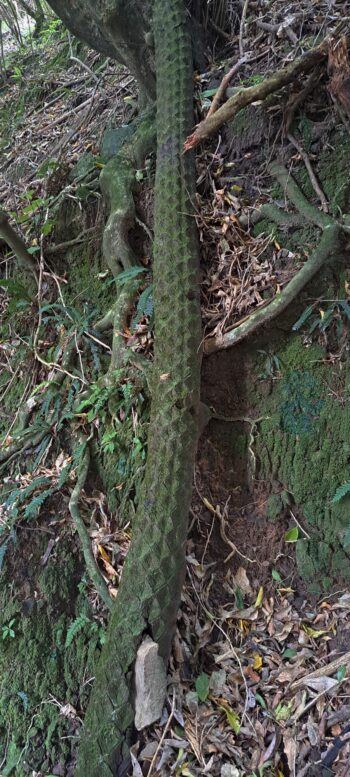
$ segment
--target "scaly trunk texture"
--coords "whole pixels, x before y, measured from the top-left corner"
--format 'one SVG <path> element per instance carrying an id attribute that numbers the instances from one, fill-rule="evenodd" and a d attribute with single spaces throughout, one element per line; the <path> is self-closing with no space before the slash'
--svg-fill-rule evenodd
<path id="1" fill-rule="evenodd" d="M 113 606 L 107 637 L 98 666 L 82 733 L 76 777 L 107 777 L 124 773 L 134 721 L 133 679 L 136 651 L 147 633 L 158 643 L 160 656 L 167 662 L 175 625 L 184 573 L 184 555 L 198 425 L 201 357 L 200 353 L 201 327 L 198 282 L 198 247 L 192 201 L 195 181 L 192 159 L 182 153 L 184 139 L 193 121 L 192 94 L 191 51 L 183 0 L 155 0 L 154 14 L 157 84 L 157 161 L 155 203 L 154 292 L 156 338 L 151 416 L 146 471 L 130 549 L 127 557 L 117 598 Z"/>
<path id="2" fill-rule="evenodd" d="M 146 42 L 147 36 L 151 26 L 151 5 L 149 1 L 133 0 L 48 0 L 49 4 L 71 32 L 90 46 L 105 55 L 117 60 L 128 67 L 137 80 L 141 89 L 149 99 L 153 100 L 155 96 L 155 81 L 151 51 Z"/>

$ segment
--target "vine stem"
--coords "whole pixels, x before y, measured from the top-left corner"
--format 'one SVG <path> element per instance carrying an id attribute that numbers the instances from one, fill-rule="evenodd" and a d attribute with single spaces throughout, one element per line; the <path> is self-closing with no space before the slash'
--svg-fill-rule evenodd
<path id="1" fill-rule="evenodd" d="M 80 540 L 87 570 L 90 577 L 98 593 L 106 606 L 111 610 L 112 602 L 107 587 L 103 579 L 92 552 L 90 540 L 87 529 L 79 511 L 79 499 L 87 477 L 90 461 L 90 457 L 88 441 L 81 438 L 79 442 L 85 444 L 85 449 L 77 470 L 77 480 L 69 502 L 69 510 Z"/>

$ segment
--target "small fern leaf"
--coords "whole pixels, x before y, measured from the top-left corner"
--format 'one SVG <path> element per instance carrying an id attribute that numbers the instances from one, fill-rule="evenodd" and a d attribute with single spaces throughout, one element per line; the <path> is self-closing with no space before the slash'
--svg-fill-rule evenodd
<path id="1" fill-rule="evenodd" d="M 138 266 L 132 266 L 126 270 L 122 271 L 114 280 L 116 284 L 125 284 L 130 280 L 135 278 L 140 274 L 149 272 L 149 269 L 144 267 Z"/>
<path id="2" fill-rule="evenodd" d="M 80 614 L 70 625 L 67 631 L 66 639 L 65 644 L 65 648 L 69 647 L 79 632 L 82 631 L 87 624 L 90 623 L 90 619 L 84 614 Z"/>
<path id="3" fill-rule="evenodd" d="M 347 481 L 347 482 L 338 487 L 332 499 L 332 504 L 336 504 L 350 492 L 350 481 Z"/>
<path id="4" fill-rule="evenodd" d="M 136 312 L 133 318 L 131 325 L 131 331 L 135 331 L 137 324 L 139 320 L 142 316 L 146 316 L 151 317 L 153 313 L 153 284 L 151 284 L 145 288 L 140 295 L 137 306 Z"/>
<path id="5" fill-rule="evenodd" d="M 53 488 L 48 488 L 38 494 L 32 499 L 30 503 L 26 505 L 24 512 L 24 517 L 29 519 L 37 516 L 42 506 L 48 497 L 53 494 Z"/>

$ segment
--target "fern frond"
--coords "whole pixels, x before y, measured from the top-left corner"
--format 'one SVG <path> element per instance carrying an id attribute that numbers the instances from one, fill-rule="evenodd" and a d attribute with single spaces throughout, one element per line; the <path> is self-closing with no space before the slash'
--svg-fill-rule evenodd
<path id="1" fill-rule="evenodd" d="M 37 516 L 42 506 L 48 497 L 54 493 L 54 489 L 51 487 L 37 494 L 25 508 L 24 513 L 24 518 L 29 519 Z"/>
<path id="2" fill-rule="evenodd" d="M 336 504 L 350 492 L 350 481 L 347 481 L 347 482 L 338 487 L 332 499 L 332 504 Z"/>
<path id="3" fill-rule="evenodd" d="M 30 471 L 34 473 L 41 462 L 50 444 L 51 440 L 51 435 L 46 435 L 43 439 L 40 445 L 35 459 L 31 467 Z"/>
<path id="4" fill-rule="evenodd" d="M 131 323 L 131 331 L 135 331 L 138 322 L 141 317 L 144 316 L 152 317 L 154 308 L 153 303 L 153 284 L 151 284 L 145 288 L 140 295 L 137 306 L 136 311 Z"/>
<path id="5" fill-rule="evenodd" d="M 83 630 L 86 625 L 91 622 L 89 618 L 84 614 L 82 613 L 71 623 L 67 631 L 66 639 L 65 644 L 65 648 L 69 647 L 79 632 Z"/>

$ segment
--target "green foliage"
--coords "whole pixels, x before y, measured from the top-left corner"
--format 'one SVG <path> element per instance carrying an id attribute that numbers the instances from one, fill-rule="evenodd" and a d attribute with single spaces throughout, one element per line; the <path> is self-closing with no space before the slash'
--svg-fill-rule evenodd
<path id="1" fill-rule="evenodd" d="M 303 312 L 299 318 L 292 327 L 293 331 L 299 331 L 305 324 L 308 320 L 308 328 L 310 335 L 317 329 L 323 333 L 336 321 L 337 325 L 337 334 L 338 338 L 342 335 L 344 328 L 344 320 L 350 321 L 350 305 L 348 301 L 343 299 L 333 301 L 324 308 L 320 307 L 318 313 L 315 312 L 316 305 L 322 305 L 322 301 L 308 306 Z"/>
<path id="2" fill-rule="evenodd" d="M 133 332 L 136 330 L 138 321 L 144 316 L 148 316 L 150 320 L 149 324 L 149 328 L 152 329 L 154 324 L 154 320 L 153 291 L 153 284 L 149 284 L 141 293 L 138 302 L 135 314 L 133 317 L 131 324 L 131 331 Z"/>
<path id="3" fill-rule="evenodd" d="M 37 516 L 40 508 L 46 499 L 53 493 L 53 489 L 50 478 L 46 476 L 42 476 L 33 479 L 28 485 L 21 487 L 16 486 L 8 494 L 4 504 L 5 512 L 7 519 L 7 524 L 12 525 L 17 518 L 23 514 L 25 518 L 32 518 Z M 43 486 L 49 486 L 44 489 Z"/>
<path id="4" fill-rule="evenodd" d="M 284 538 L 286 542 L 291 543 L 296 543 L 299 537 L 299 528 L 296 526 L 287 531 Z"/>
<path id="5" fill-rule="evenodd" d="M 10 302 L 6 309 L 7 314 L 11 314 L 17 310 L 30 306 L 32 300 L 25 287 L 19 282 L 13 278 L 5 279 L 0 278 L 0 288 L 5 290 L 10 298 Z"/>
<path id="6" fill-rule="evenodd" d="M 209 692 L 209 678 L 206 673 L 202 672 L 196 680 L 195 685 L 197 695 L 199 700 L 203 702 L 207 699 Z"/>
<path id="7" fill-rule="evenodd" d="M 350 481 L 347 481 L 347 482 L 338 487 L 332 499 L 332 503 L 335 504 L 339 502 L 347 495 L 349 494 L 350 490 Z"/>
<path id="8" fill-rule="evenodd" d="M 114 392 L 114 386 L 104 387 L 97 383 L 92 383 L 89 388 L 88 396 L 80 402 L 76 410 L 76 414 L 81 414 L 84 410 L 88 409 L 86 416 L 86 421 L 91 422 L 98 416 L 101 418 L 102 422 L 105 422 L 108 411 L 108 401 L 110 397 Z"/>
<path id="9" fill-rule="evenodd" d="M 3 641 L 10 638 L 12 639 L 16 637 L 15 631 L 13 627 L 15 623 L 15 618 L 12 618 L 9 622 L 1 627 L 2 637 Z"/>
<path id="10" fill-rule="evenodd" d="M 86 615 L 82 613 L 71 623 L 67 631 L 65 643 L 65 648 L 68 648 L 79 632 L 85 628 L 86 624 L 91 623 L 90 619 Z"/>
<path id="11" fill-rule="evenodd" d="M 65 643 L 65 649 L 69 648 L 74 640 L 80 632 L 87 629 L 87 633 L 94 634 L 98 634 L 99 641 L 101 645 L 105 643 L 105 631 L 97 622 L 90 619 L 82 612 L 69 626 L 67 632 Z"/>

